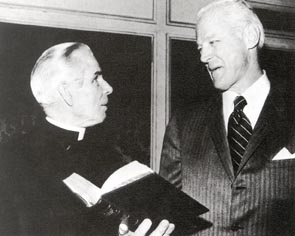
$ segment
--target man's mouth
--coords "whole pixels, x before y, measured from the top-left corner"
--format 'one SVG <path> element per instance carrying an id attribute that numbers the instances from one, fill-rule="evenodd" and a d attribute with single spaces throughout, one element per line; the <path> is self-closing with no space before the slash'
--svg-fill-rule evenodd
<path id="1" fill-rule="evenodd" d="M 101 110 L 102 109 L 105 111 L 108 109 L 107 104 L 102 104 L 99 106 Z"/>
<path id="2" fill-rule="evenodd" d="M 103 99 L 103 103 L 102 101 L 100 105 L 102 106 L 106 106 L 108 104 L 108 100 L 107 99 Z"/>
<path id="3" fill-rule="evenodd" d="M 209 66 L 208 64 L 207 69 L 208 71 L 212 80 L 214 80 L 218 78 L 222 73 L 222 70 L 220 70 L 224 67 L 215 65 L 213 66 L 214 65 Z"/>
<path id="4" fill-rule="evenodd" d="M 208 70 L 212 73 L 221 68 L 221 66 L 218 66 L 214 67 L 208 67 Z"/>

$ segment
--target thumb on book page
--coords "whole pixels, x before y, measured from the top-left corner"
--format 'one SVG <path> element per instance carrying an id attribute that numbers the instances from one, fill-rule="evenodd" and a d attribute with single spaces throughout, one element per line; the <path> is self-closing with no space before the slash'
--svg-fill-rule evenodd
<path id="1" fill-rule="evenodd" d="M 123 223 L 122 222 L 119 226 L 119 233 L 118 231 L 119 235 L 120 236 L 131 236 L 131 232 L 129 230 L 127 225 Z"/>

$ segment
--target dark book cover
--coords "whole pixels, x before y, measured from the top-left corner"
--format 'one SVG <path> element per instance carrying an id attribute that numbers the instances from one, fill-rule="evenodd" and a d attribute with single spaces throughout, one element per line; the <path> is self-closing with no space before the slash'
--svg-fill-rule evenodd
<path id="1" fill-rule="evenodd" d="M 208 211 L 207 208 L 195 200 L 155 173 L 153 173 L 126 185 L 101 196 L 100 204 L 105 205 L 105 214 L 127 215 L 129 227 L 134 230 L 140 223 L 143 219 L 148 218 L 152 220 L 154 228 L 155 228 L 162 219 L 166 219 L 170 222 L 175 224 L 175 234 L 180 233 L 183 235 L 193 233 L 204 229 L 210 226 L 212 224 L 198 216 Z"/>
<path id="2" fill-rule="evenodd" d="M 207 208 L 163 178 L 148 167 L 135 161 L 122 167 L 113 173 L 105 182 L 101 189 L 78 174 L 74 173 L 63 182 L 89 207 L 108 217 L 114 217 L 120 220 L 128 221 L 129 228 L 134 231 L 141 222 L 146 218 L 151 219 L 153 223 L 151 231 L 159 224 L 161 220 L 166 219 L 171 223 L 175 224 L 175 229 L 173 235 L 185 235 L 197 232 L 213 225 L 200 216 L 208 211 Z"/>

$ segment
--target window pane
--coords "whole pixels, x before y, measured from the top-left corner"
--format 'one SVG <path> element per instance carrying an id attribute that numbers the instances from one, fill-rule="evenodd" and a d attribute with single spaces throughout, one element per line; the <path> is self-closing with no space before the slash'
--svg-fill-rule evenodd
<path id="1" fill-rule="evenodd" d="M 199 58 L 199 54 L 196 43 L 191 41 L 177 40 L 172 39 L 171 42 L 171 109 L 172 111 L 183 104 L 199 100 L 197 99 L 204 95 L 210 94 L 214 91 L 213 86 L 207 72 L 206 68 L 201 63 Z"/>
<path id="2" fill-rule="evenodd" d="M 277 30 L 282 31 L 291 32 L 295 33 L 295 16 L 293 12 L 287 13 L 289 12 L 283 12 L 265 9 L 262 9 L 256 8 L 255 11 L 261 20 L 265 28 L 271 30 Z"/>

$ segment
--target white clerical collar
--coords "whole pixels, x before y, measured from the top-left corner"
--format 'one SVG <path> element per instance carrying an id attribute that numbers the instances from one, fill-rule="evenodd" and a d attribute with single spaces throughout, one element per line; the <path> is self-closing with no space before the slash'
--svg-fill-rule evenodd
<path id="1" fill-rule="evenodd" d="M 79 127 L 75 127 L 70 125 L 64 124 L 55 120 L 51 119 L 53 118 L 47 117 L 46 116 L 46 120 L 50 123 L 60 128 L 71 131 L 77 132 L 79 133 L 78 136 L 77 140 L 79 141 L 83 140 L 86 129 L 87 128 Z"/>
<path id="2" fill-rule="evenodd" d="M 269 93 L 270 89 L 270 82 L 264 70 L 263 75 L 241 94 L 229 90 L 224 92 L 222 95 L 223 99 L 223 108 L 225 125 L 227 126 L 228 119 L 234 108 L 234 104 L 233 103 L 234 99 L 238 96 L 242 96 L 246 99 L 247 103 L 243 111 L 249 119 L 253 129 L 255 126 L 257 121 L 266 99 Z"/>

